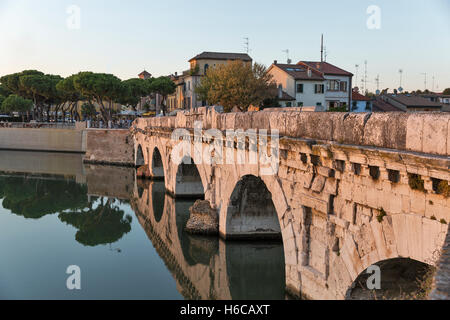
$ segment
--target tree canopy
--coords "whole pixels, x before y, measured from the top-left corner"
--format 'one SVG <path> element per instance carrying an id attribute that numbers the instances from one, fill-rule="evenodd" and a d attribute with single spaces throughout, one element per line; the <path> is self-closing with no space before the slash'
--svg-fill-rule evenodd
<path id="1" fill-rule="evenodd" d="M 221 104 L 224 108 L 225 112 L 229 112 L 235 107 L 242 111 L 246 111 L 250 105 L 261 107 L 266 99 L 273 99 L 277 93 L 276 85 L 271 76 L 267 71 L 266 67 L 260 64 L 256 63 L 254 65 L 246 64 L 240 61 L 234 61 L 227 64 L 220 65 L 214 68 L 209 68 L 201 83 L 195 90 L 202 100 L 206 100 L 212 104 Z"/>
<path id="2" fill-rule="evenodd" d="M 84 97 L 91 102 L 95 102 L 100 106 L 100 110 L 102 117 L 105 121 L 111 120 L 113 112 L 113 103 L 120 101 L 123 97 L 126 89 L 121 80 L 115 76 L 110 74 L 87 72 L 81 72 L 73 76 L 74 77 L 73 81 L 75 90 L 76 90 Z"/>
<path id="3" fill-rule="evenodd" d="M 446 88 L 443 92 L 444 95 L 450 95 L 450 88 Z"/>
<path id="4" fill-rule="evenodd" d="M 131 78 L 133 79 L 126 80 L 122 82 L 124 89 L 122 97 L 119 99 L 122 104 L 127 106 L 131 106 L 135 110 L 141 99 L 143 97 L 149 96 L 152 92 L 151 91 L 151 79 L 147 80 L 142 79 L 138 78 Z"/>
<path id="5" fill-rule="evenodd" d="M 3 99 L 0 95 L 0 111 L 7 113 L 16 112 L 23 113 L 31 110 L 33 105 L 33 103 L 31 100 L 25 99 L 17 95 L 13 94 Z"/>
<path id="6" fill-rule="evenodd" d="M 162 97 L 162 106 L 164 114 L 166 114 L 167 110 L 166 102 L 167 100 L 167 96 L 174 93 L 176 89 L 176 86 L 174 82 L 168 77 L 162 76 L 163 77 L 156 78 L 151 80 L 150 87 L 151 92 L 156 94 L 160 94 Z"/>

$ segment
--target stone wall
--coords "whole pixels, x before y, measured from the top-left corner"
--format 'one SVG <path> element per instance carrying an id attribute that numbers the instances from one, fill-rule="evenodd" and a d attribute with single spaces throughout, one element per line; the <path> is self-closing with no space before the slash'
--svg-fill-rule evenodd
<path id="1" fill-rule="evenodd" d="M 93 129 L 88 129 L 84 131 L 86 135 L 86 154 L 84 158 L 84 162 L 91 163 L 116 165 L 129 166 L 134 166 L 135 162 L 134 155 L 134 142 L 128 130 Z"/>
<path id="2" fill-rule="evenodd" d="M 82 130 L 66 129 L 40 128 L 41 129 L 23 128 L 0 128 L 0 149 L 18 150 L 37 151 L 45 151 L 72 152 L 81 153 L 85 152 L 85 137 Z"/>

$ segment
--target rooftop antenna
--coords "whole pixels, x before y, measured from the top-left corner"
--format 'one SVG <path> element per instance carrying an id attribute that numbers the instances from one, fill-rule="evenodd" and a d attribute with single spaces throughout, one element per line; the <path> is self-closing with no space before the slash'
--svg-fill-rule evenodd
<path id="1" fill-rule="evenodd" d="M 366 59 L 365 61 L 365 68 L 364 83 L 364 94 L 367 90 L 367 65 L 368 63 Z"/>
<path id="2" fill-rule="evenodd" d="M 327 60 L 327 56 L 328 58 L 329 50 L 328 52 L 326 47 L 324 47 L 324 60 L 326 63 Z"/>
<path id="3" fill-rule="evenodd" d="M 286 53 L 287 57 L 287 64 L 291 64 L 292 61 L 289 57 L 289 49 L 285 49 L 287 50 L 283 50 L 282 52 Z"/>
<path id="4" fill-rule="evenodd" d="M 432 90 L 430 91 L 434 92 L 435 78 L 435 77 L 433 74 L 432 81 Z"/>
<path id="5" fill-rule="evenodd" d="M 400 87 L 402 87 L 402 83 L 403 71 L 402 69 L 399 70 L 400 78 Z"/>
<path id="6" fill-rule="evenodd" d="M 356 82 L 355 82 L 357 86 L 358 84 L 358 73 L 359 65 L 357 64 L 355 65 L 356 71 Z"/>
<path id="7" fill-rule="evenodd" d="M 427 90 L 427 73 L 421 73 L 421 75 L 424 75 L 424 80 L 425 90 Z"/>
<path id="8" fill-rule="evenodd" d="M 402 84 L 403 74 L 403 69 L 400 69 L 399 72 L 400 78 L 400 82 L 398 90 L 400 92 L 404 91 L 403 90 Z"/>
<path id="9" fill-rule="evenodd" d="M 250 50 L 250 46 L 249 46 L 250 44 L 249 39 L 248 37 L 244 37 L 245 42 L 244 43 L 247 55 L 248 53 L 249 55 Z"/>
<path id="10" fill-rule="evenodd" d="M 325 61 L 323 60 L 324 54 L 324 40 L 323 42 L 324 38 L 322 33 L 321 38 L 321 62 Z"/>
<path id="11" fill-rule="evenodd" d="M 377 78 L 375 78 L 375 80 L 377 84 L 377 92 L 379 92 L 380 77 L 378 73 Z"/>

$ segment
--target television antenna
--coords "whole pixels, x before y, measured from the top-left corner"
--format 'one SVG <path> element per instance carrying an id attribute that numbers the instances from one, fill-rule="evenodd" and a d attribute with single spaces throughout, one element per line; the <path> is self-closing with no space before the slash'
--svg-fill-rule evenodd
<path id="1" fill-rule="evenodd" d="M 358 86 L 358 73 L 359 65 L 357 64 L 355 65 L 356 71 L 356 80 L 355 82 Z"/>
<path id="2" fill-rule="evenodd" d="M 250 50 L 250 39 L 248 37 L 244 37 L 245 42 L 244 42 L 246 53 L 249 54 Z"/>
<path id="3" fill-rule="evenodd" d="M 287 50 L 282 50 L 282 52 L 286 53 L 287 57 L 287 64 L 291 64 L 292 61 L 289 57 L 289 49 L 285 49 Z"/>
<path id="4" fill-rule="evenodd" d="M 375 79 L 375 80 L 377 84 L 377 91 L 379 91 L 380 79 L 379 73 L 376 78 Z"/>
<path id="5" fill-rule="evenodd" d="M 427 90 L 427 73 L 421 73 L 421 75 L 424 75 L 424 80 L 425 90 Z"/>

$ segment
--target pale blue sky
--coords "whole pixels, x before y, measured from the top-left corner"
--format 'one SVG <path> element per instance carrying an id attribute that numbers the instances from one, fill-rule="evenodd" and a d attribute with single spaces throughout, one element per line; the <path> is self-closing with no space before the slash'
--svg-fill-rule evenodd
<path id="1" fill-rule="evenodd" d="M 432 75 L 438 91 L 450 86 L 450 0 L 354 0 L 328 1 L 280 0 L 276 1 L 256 0 L 230 0 L 220 1 L 192 0 L 188 1 L 174 0 L 169 1 L 137 0 L 0 0 L 0 75 L 28 69 L 35 69 L 64 76 L 87 70 L 112 73 L 123 79 L 134 77 L 145 68 L 155 76 L 164 75 L 188 69 L 187 60 L 203 51 L 244 52 L 244 37 L 250 37 L 251 56 L 254 60 L 269 66 L 274 60 L 285 61 L 287 55 L 281 51 L 289 48 L 291 59 L 295 62 L 302 60 L 320 60 L 320 35 L 324 32 L 329 62 L 355 73 L 355 64 L 359 64 L 359 80 L 363 74 L 364 59 L 368 60 L 368 85 L 371 90 L 376 89 L 375 77 L 379 74 L 382 88 L 394 88 L 399 86 L 399 68 L 404 70 L 403 87 L 407 90 L 424 89 L 424 72 L 428 72 L 428 89 L 432 88 Z M 371 4 L 381 8 L 381 30 L 369 30 L 365 24 L 369 16 L 366 11 Z M 81 10 L 81 29 L 71 31 L 66 24 L 69 15 L 65 10 L 71 5 L 77 5 Z"/>

